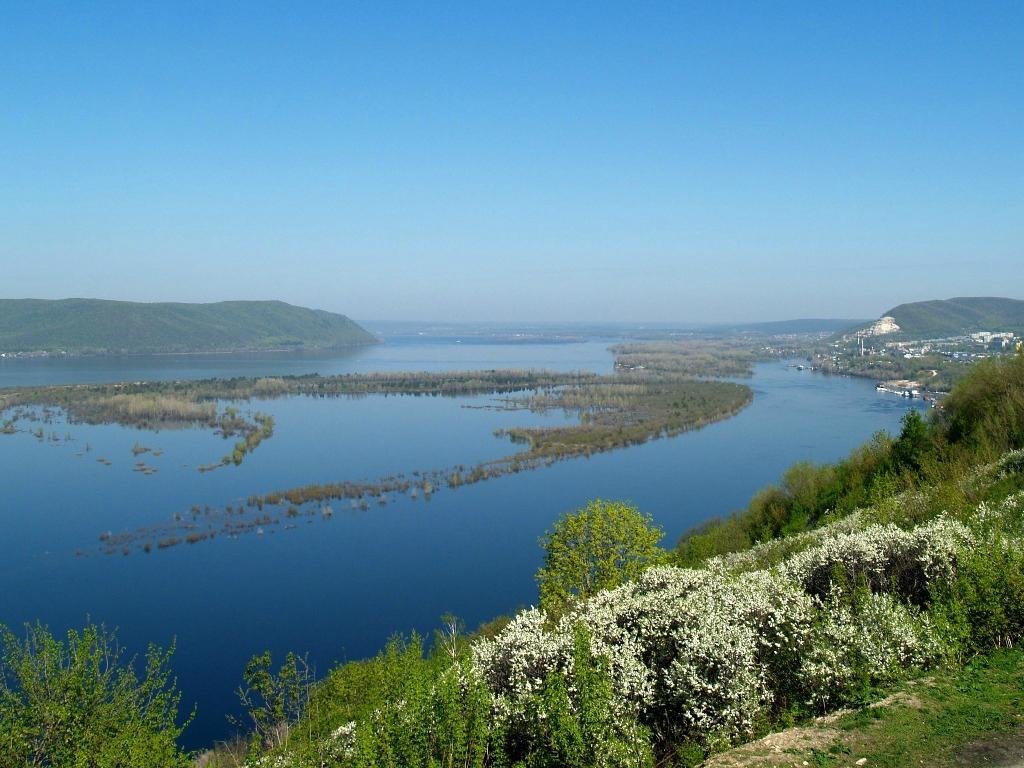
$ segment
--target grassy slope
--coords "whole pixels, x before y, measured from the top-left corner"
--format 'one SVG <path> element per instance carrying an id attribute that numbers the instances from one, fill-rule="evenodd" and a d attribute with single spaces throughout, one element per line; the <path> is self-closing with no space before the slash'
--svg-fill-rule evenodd
<path id="1" fill-rule="evenodd" d="M 861 759 L 864 765 L 894 768 L 901 766 L 1012 766 L 1024 764 L 1024 651 L 1013 649 L 978 658 L 962 669 L 945 671 L 927 678 L 908 681 L 894 694 L 873 706 L 836 717 L 819 718 L 811 727 L 782 732 L 710 758 L 706 768 L 760 768 L 770 766 L 808 765 L 823 768 L 857 765 Z"/>
<path id="2" fill-rule="evenodd" d="M 893 316 L 904 335 L 916 338 L 935 338 L 985 330 L 994 331 L 1012 331 L 1019 334 L 1024 333 L 1024 301 L 1005 298 L 977 297 L 962 297 L 945 300 L 937 300 L 904 304 L 896 307 L 884 314 Z"/>
<path id="3" fill-rule="evenodd" d="M 311 310 L 274 301 L 238 301 L 204 304 L 158 303 L 151 304 L 84 299 L 71 299 L 54 301 L 25 299 L 21 300 L 0 300 L 0 351 L 126 352 L 130 353 L 224 351 L 248 349 L 327 348 L 373 343 L 374 337 L 345 316 L 318 310 Z"/>

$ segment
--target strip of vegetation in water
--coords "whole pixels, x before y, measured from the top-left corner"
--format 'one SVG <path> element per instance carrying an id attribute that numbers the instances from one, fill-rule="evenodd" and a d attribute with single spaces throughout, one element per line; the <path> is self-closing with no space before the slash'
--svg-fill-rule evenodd
<path id="1" fill-rule="evenodd" d="M 521 451 L 493 461 L 391 475 L 372 482 L 341 481 L 303 486 L 250 496 L 243 505 L 221 509 L 197 506 L 164 525 L 119 533 L 105 532 L 100 539 L 106 553 L 129 553 L 133 547 L 146 551 L 205 540 L 221 534 L 232 537 L 249 532 L 260 534 L 295 528 L 299 522 L 334 516 L 329 501 L 347 500 L 353 510 L 367 510 L 371 503 L 386 505 L 394 494 L 428 499 L 439 489 L 457 487 L 553 464 L 558 461 L 604 452 L 682 433 L 731 416 L 752 402 L 752 391 L 744 385 L 730 382 L 699 380 L 677 374 L 645 373 L 620 373 L 612 375 L 487 372 L 469 372 L 458 374 L 397 374 L 393 380 L 384 375 L 345 377 L 350 388 L 363 394 L 371 383 L 395 395 L 398 381 L 408 383 L 415 394 L 477 393 L 481 388 L 500 393 L 528 388 L 529 394 L 508 398 L 500 407 L 545 412 L 556 409 L 575 416 L 577 423 L 564 426 L 499 429 L 495 434 L 527 447 Z M 273 422 L 257 413 L 253 420 L 262 427 L 245 439 L 255 446 L 262 431 L 272 431 Z M 242 440 L 222 463 L 239 463 L 249 449 Z M 292 382 L 284 379 L 284 386 L 258 388 L 265 398 L 268 391 L 296 392 Z M 210 382 L 198 382 L 195 390 L 224 396 L 226 388 L 215 389 Z M 323 391 L 322 380 L 300 377 L 316 391 Z M 256 381 L 245 387 L 229 382 L 236 391 L 254 392 Z M 237 414 L 227 411 L 219 417 L 231 425 Z M 340 389 L 337 382 L 329 381 L 330 388 Z"/>
<path id="2" fill-rule="evenodd" d="M 243 504 L 221 508 L 197 505 L 165 524 L 123 533 L 106 532 L 99 538 L 106 553 L 129 553 L 134 546 L 145 551 L 245 533 L 270 533 L 334 516 L 328 502 L 344 500 L 356 511 L 387 504 L 396 495 L 428 499 L 441 488 L 453 488 L 685 432 L 734 415 L 752 401 L 752 390 L 741 384 L 694 377 L 750 374 L 754 361 L 788 354 L 785 345 L 765 346 L 763 342 L 686 340 L 648 344 L 625 344 L 610 348 L 616 353 L 615 374 L 603 376 L 587 372 L 564 373 L 530 370 L 371 373 L 328 376 L 315 375 L 59 386 L 14 389 L 0 392 L 0 405 L 10 416 L 3 431 L 17 431 L 20 420 L 55 420 L 62 410 L 70 423 L 113 423 L 145 429 L 195 426 L 213 429 L 225 438 L 240 436 L 232 451 L 216 462 L 197 467 L 201 472 L 238 464 L 274 432 L 273 417 L 257 412 L 244 416 L 229 402 L 297 396 L 321 397 L 509 395 L 491 407 L 502 410 L 563 411 L 577 423 L 554 427 L 518 427 L 496 430 L 494 434 L 526 448 L 498 460 L 393 474 L 373 481 L 317 483 L 253 495 Z M 148 475 L 157 471 L 140 460 L 134 470 Z M 137 443 L 132 452 L 137 456 L 146 448 Z"/>
<path id="3" fill-rule="evenodd" d="M 615 356 L 615 369 L 622 371 L 645 371 L 705 377 L 749 377 L 752 373 L 754 363 L 762 357 L 750 344 L 740 341 L 724 341 L 683 340 L 645 343 L 624 343 L 613 346 L 611 350 Z"/>
<path id="4" fill-rule="evenodd" d="M 369 395 L 456 396 L 543 390 L 585 382 L 598 378 L 592 373 L 557 373 L 523 370 L 490 370 L 484 371 L 346 374 L 335 376 L 306 375 L 302 376 L 52 386 L 11 389 L 0 392 L 0 412 L 10 414 L 0 427 L 0 434 L 15 434 L 23 421 L 53 422 L 62 410 L 70 423 L 113 424 L 147 430 L 195 427 L 210 429 L 225 438 L 240 436 L 231 452 L 216 462 L 199 466 L 199 471 L 209 471 L 224 466 L 240 464 L 261 442 L 273 436 L 274 422 L 270 416 L 258 412 L 247 418 L 231 405 L 219 410 L 218 403 L 295 396 L 330 397 L 355 397 Z"/>

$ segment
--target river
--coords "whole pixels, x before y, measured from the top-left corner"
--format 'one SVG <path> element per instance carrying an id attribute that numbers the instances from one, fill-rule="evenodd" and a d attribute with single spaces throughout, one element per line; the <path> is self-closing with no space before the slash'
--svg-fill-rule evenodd
<path id="1" fill-rule="evenodd" d="M 0 622 L 14 628 L 38 618 L 58 633 L 89 620 L 117 629 L 122 645 L 141 654 L 148 642 L 176 643 L 174 662 L 185 710 L 198 709 L 185 741 L 196 748 L 229 733 L 224 714 L 235 709 L 234 692 L 248 656 L 264 650 L 307 652 L 321 675 L 337 662 L 373 655 L 395 631 L 431 632 L 446 611 L 458 615 L 471 627 L 537 599 L 533 575 L 542 560 L 537 540 L 559 516 L 593 498 L 630 499 L 664 527 L 668 547 L 691 525 L 736 509 L 795 460 L 834 461 L 879 430 L 895 431 L 905 410 L 920 403 L 876 392 L 868 380 L 825 376 L 773 362 L 758 364 L 748 383 L 756 393 L 753 404 L 731 419 L 673 438 L 440 492 L 429 500 L 398 497 L 364 511 L 336 503 L 333 519 L 308 518 L 290 530 L 270 525 L 266 534 L 214 540 L 129 556 L 100 554 L 99 534 L 161 523 L 197 504 L 232 505 L 253 494 L 311 482 L 370 479 L 396 471 L 438 468 L 508 455 L 514 448 L 492 434 L 497 427 L 558 423 L 567 417 L 462 407 L 493 404 L 494 398 L 369 397 L 324 399 L 288 398 L 247 405 L 275 415 L 276 433 L 238 466 L 200 474 L 195 465 L 219 458 L 230 444 L 200 429 L 151 433 L 116 426 L 46 425 L 44 441 L 25 433 L 0 437 L 0 588 Z M 0 386 L 52 383 L 381 370 L 434 370 L 519 367 L 610 372 L 612 360 L 605 340 L 558 344 L 498 344 L 412 336 L 339 356 L 183 356 L 0 361 Z M 141 457 L 160 471 L 152 476 L 132 471 L 136 441 L 162 452 Z"/>

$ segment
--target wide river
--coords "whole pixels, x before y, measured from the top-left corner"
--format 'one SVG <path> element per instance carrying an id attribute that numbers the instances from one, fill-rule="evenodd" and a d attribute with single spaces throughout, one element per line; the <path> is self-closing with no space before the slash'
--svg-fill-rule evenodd
<path id="1" fill-rule="evenodd" d="M 43 441 L 26 432 L 0 437 L 0 621 L 13 629 L 38 619 L 58 633 L 89 620 L 117 629 L 122 646 L 140 654 L 149 642 L 177 644 L 174 662 L 185 710 L 198 707 L 186 741 L 197 748 L 229 733 L 225 715 L 236 708 L 235 693 L 244 663 L 255 652 L 307 652 L 321 675 L 337 662 L 373 655 L 396 631 L 429 633 L 446 611 L 461 616 L 469 627 L 535 601 L 534 573 L 542 560 L 537 540 L 560 515 L 594 498 L 627 499 L 651 514 L 665 530 L 667 547 L 694 524 L 736 509 L 795 460 L 834 461 L 878 430 L 896 431 L 906 409 L 920 404 L 877 392 L 870 381 L 819 375 L 776 362 L 759 364 L 750 383 L 755 402 L 734 418 L 676 437 L 437 493 L 430 501 L 400 496 L 364 511 L 336 502 L 334 518 L 303 518 L 295 527 L 269 526 L 266 534 L 214 540 L 129 556 L 101 554 L 99 534 L 158 524 L 197 505 L 236 504 L 250 494 L 314 482 L 372 479 L 394 472 L 441 468 L 510 454 L 514 447 L 492 434 L 497 427 L 560 422 L 566 417 L 463 407 L 493 404 L 495 398 L 290 398 L 243 405 L 275 415 L 276 433 L 238 466 L 203 474 L 194 468 L 227 453 L 229 444 L 208 431 L 182 430 L 148 433 L 112 426 L 45 423 Z M 167 357 L 0 361 L 0 387 L 34 384 L 321 372 L 466 369 L 508 367 L 611 371 L 606 340 L 564 344 L 489 344 L 446 338 L 406 337 L 344 356 Z M 161 452 L 141 456 L 157 473 L 132 472 L 136 441 Z"/>

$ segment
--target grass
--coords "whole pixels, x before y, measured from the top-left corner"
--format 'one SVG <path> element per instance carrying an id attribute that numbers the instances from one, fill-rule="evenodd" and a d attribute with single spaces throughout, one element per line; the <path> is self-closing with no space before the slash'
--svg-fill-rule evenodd
<path id="1" fill-rule="evenodd" d="M 978 657 L 962 668 L 938 672 L 929 678 L 910 681 L 881 703 L 842 715 L 837 720 L 817 720 L 813 728 L 830 737 L 816 746 L 783 750 L 781 754 L 768 748 L 759 748 L 757 742 L 717 756 L 708 761 L 710 766 L 756 766 L 809 765 L 818 768 L 838 768 L 860 764 L 874 768 L 900 768 L 906 766 L 971 766 L 1024 764 L 1024 686 L 1024 650 L 1009 649 Z"/>
<path id="2" fill-rule="evenodd" d="M 961 670 L 940 675 L 927 684 L 914 686 L 921 707 L 897 704 L 863 710 L 846 716 L 837 723 L 844 733 L 832 749 L 866 757 L 871 766 L 944 765 L 963 765 L 970 755 L 962 754 L 966 746 L 969 753 L 977 752 L 980 745 L 968 747 L 971 743 L 1018 731 L 1024 723 L 1024 652 L 1001 651 L 976 659 Z M 842 764 L 842 757 L 835 764 Z"/>

